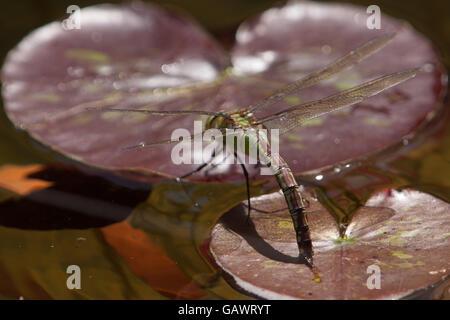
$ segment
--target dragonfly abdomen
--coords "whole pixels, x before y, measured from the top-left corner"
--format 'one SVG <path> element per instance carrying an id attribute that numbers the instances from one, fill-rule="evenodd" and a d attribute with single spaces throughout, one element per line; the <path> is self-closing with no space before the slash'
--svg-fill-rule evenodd
<path id="1" fill-rule="evenodd" d="M 313 249 L 305 210 L 305 202 L 300 191 L 300 187 L 286 162 L 278 155 L 272 155 L 272 161 L 271 165 L 278 183 L 284 195 L 294 226 L 296 234 L 296 238 L 300 254 L 312 264 Z"/>

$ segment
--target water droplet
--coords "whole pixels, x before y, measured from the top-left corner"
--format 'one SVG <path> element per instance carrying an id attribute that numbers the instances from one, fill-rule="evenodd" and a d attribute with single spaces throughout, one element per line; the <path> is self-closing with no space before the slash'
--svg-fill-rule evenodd
<path id="1" fill-rule="evenodd" d="M 409 144 L 409 140 L 407 139 L 403 139 L 402 142 L 404 146 L 408 145 Z"/>
<path id="2" fill-rule="evenodd" d="M 113 84 L 114 89 L 118 90 L 119 88 L 120 90 L 121 86 L 119 82 L 118 81 L 114 81 Z"/>
<path id="3" fill-rule="evenodd" d="M 170 72 L 170 65 L 166 64 L 164 64 L 161 66 L 161 70 L 163 73 L 167 73 L 166 74 Z"/>
<path id="4" fill-rule="evenodd" d="M 71 66 L 67 68 L 67 72 L 69 76 L 74 77 L 82 77 L 84 75 L 84 71 L 83 68 L 79 67 L 75 67 Z"/>
<path id="5" fill-rule="evenodd" d="M 99 74 L 104 76 L 108 76 L 112 74 L 114 70 L 113 70 L 112 66 L 108 65 L 101 65 L 103 66 L 99 66 L 96 70 L 98 73 Z"/>
<path id="6" fill-rule="evenodd" d="M 341 168 L 339 167 L 335 167 L 334 170 L 335 173 L 337 173 L 341 172 Z"/>
<path id="7" fill-rule="evenodd" d="M 350 164 L 346 164 L 345 167 L 346 168 L 350 168 L 352 166 Z"/>
<path id="8" fill-rule="evenodd" d="M 331 53 L 331 47 L 328 45 L 323 45 L 321 48 L 322 53 L 326 54 L 327 55 Z"/>
<path id="9" fill-rule="evenodd" d="M 54 244 L 50 244 L 50 248 L 54 248 Z"/>
<path id="10" fill-rule="evenodd" d="M 334 141 L 335 144 L 338 144 L 342 141 L 338 138 L 335 138 Z"/>
<path id="11" fill-rule="evenodd" d="M 430 63 L 428 63 L 423 66 L 423 70 L 426 72 L 430 72 L 434 71 L 435 67 L 434 64 Z"/>
<path id="12" fill-rule="evenodd" d="M 144 147 L 145 146 L 145 142 L 141 142 L 137 145 L 140 147 Z"/>
<path id="13" fill-rule="evenodd" d="M 315 178 L 316 180 L 321 181 L 323 179 L 323 175 L 317 175 Z"/>

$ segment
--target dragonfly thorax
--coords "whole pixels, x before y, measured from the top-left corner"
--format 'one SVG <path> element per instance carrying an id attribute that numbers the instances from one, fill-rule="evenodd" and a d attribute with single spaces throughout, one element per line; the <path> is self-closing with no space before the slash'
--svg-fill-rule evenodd
<path id="1" fill-rule="evenodd" d="M 205 124 L 205 129 L 210 129 L 215 128 L 219 129 L 224 128 L 240 128 L 245 129 L 252 128 L 252 125 L 255 121 L 252 114 L 247 112 L 237 112 L 232 112 L 224 113 L 229 117 L 221 116 L 210 116 L 207 120 Z"/>

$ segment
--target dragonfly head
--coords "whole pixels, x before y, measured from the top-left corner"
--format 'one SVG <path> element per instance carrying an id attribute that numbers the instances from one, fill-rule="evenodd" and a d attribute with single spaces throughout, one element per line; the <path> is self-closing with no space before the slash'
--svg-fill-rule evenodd
<path id="1" fill-rule="evenodd" d="M 223 113 L 223 116 L 217 115 L 210 116 L 206 121 L 205 125 L 205 129 L 216 128 L 220 129 L 223 128 L 250 128 L 253 122 L 255 122 L 252 114 L 248 113 L 246 109 L 240 110 L 234 110 Z"/>
<path id="2" fill-rule="evenodd" d="M 205 129 L 220 128 L 227 128 L 232 126 L 233 122 L 232 118 L 228 117 L 228 115 L 224 114 L 224 116 L 214 115 L 207 118 L 205 125 Z"/>

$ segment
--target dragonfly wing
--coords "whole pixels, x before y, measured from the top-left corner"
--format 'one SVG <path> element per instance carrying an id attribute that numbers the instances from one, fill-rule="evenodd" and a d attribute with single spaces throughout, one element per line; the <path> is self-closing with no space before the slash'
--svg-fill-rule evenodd
<path id="1" fill-rule="evenodd" d="M 215 116 L 231 118 L 227 114 L 220 112 L 216 112 L 201 110 L 179 110 L 169 111 L 161 110 L 135 109 L 106 108 L 100 107 L 89 107 L 85 110 L 91 111 L 112 112 L 135 113 L 143 113 L 153 115 L 165 116 L 176 115 L 182 115 L 193 114 L 200 115 Z"/>
<path id="2" fill-rule="evenodd" d="M 136 145 L 125 147 L 124 149 L 128 150 L 145 148 L 148 147 L 154 147 L 162 145 L 176 143 L 184 141 L 188 141 L 186 142 L 192 141 L 196 139 L 203 139 L 206 131 L 202 131 L 201 133 L 194 135 L 180 137 L 176 139 L 170 139 L 162 140 L 151 142 L 142 142 Z M 235 135 L 235 133 L 226 131 L 226 128 L 220 128 L 219 130 L 223 136 L 234 135 Z"/>
<path id="3" fill-rule="evenodd" d="M 329 78 L 344 70 L 352 67 L 379 50 L 389 43 L 395 36 L 395 34 L 387 34 L 369 41 L 323 68 L 308 75 L 296 81 L 289 84 L 263 100 L 249 108 L 249 112 L 254 112 L 257 110 L 262 109 L 273 104 L 289 95 L 294 93 L 304 88 L 309 87 L 319 82 Z"/>
<path id="4" fill-rule="evenodd" d="M 263 125 L 269 129 L 279 129 L 280 133 L 284 133 L 300 125 L 304 122 L 322 115 L 360 102 L 367 98 L 377 94 L 387 89 L 403 82 L 415 76 L 420 69 L 418 68 L 396 73 L 373 80 L 362 84 L 358 86 L 328 97 L 300 105 L 296 106 L 290 108 L 260 120 L 258 123 Z"/>

